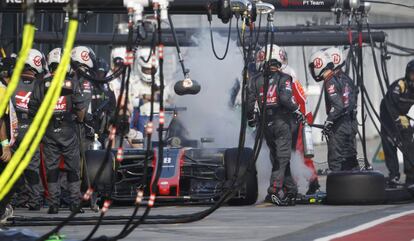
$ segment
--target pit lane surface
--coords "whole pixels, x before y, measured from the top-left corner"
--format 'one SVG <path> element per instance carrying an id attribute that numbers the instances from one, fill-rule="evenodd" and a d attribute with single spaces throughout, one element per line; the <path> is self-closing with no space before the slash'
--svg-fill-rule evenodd
<path id="1" fill-rule="evenodd" d="M 299 205 L 292 207 L 277 207 L 270 205 L 259 205 L 247 207 L 223 207 L 204 220 L 195 223 L 171 225 L 142 225 L 124 240 L 165 240 L 172 241 L 195 240 L 289 240 L 312 240 L 328 236 L 386 216 L 400 212 L 414 210 L 414 204 L 410 204 L 366 206 L 351 206 Z M 81 240 L 87 236 L 93 226 L 67 226 L 60 232 L 68 238 Z M 156 208 L 150 213 L 154 215 L 159 214 L 164 215 L 190 213 L 204 209 L 207 207 L 177 207 L 162 207 Z M 121 226 L 106 225 L 101 227 L 96 236 L 105 234 L 114 235 L 121 230 Z M 47 209 L 43 209 L 39 212 L 29 212 L 23 209 L 17 209 L 14 215 L 53 217 L 46 214 Z M 110 209 L 107 215 L 129 215 L 132 211 L 131 207 L 115 207 Z M 53 227 L 27 227 L 40 234 L 47 232 Z M 63 217 L 69 214 L 68 210 L 63 210 L 56 216 Z M 89 216 L 98 215 L 88 210 L 85 214 L 79 216 Z M 408 238 L 404 240 L 412 240 L 414 237 Z"/>

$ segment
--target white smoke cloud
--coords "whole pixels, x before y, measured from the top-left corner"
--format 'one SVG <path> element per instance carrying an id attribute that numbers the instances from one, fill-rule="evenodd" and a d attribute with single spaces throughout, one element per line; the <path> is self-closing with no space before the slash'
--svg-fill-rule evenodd
<path id="1" fill-rule="evenodd" d="M 201 86 L 201 90 L 199 94 L 194 96 L 177 96 L 174 103 L 178 106 L 187 106 L 187 111 L 181 113 L 182 120 L 189 132 L 190 139 L 198 139 L 202 137 L 211 137 L 215 139 L 214 143 L 208 145 L 208 147 L 217 147 L 226 148 L 237 147 L 239 134 L 240 122 L 240 110 L 235 110 L 229 107 L 230 91 L 234 84 L 236 79 L 241 77 L 241 73 L 243 66 L 242 56 L 240 50 L 237 46 L 235 41 L 230 41 L 230 48 L 227 57 L 222 61 L 216 59 L 212 52 L 209 33 L 206 30 L 196 37 L 198 43 L 198 47 L 183 49 L 186 66 L 191 70 L 190 74 L 192 79 L 197 80 Z M 256 164 L 258 173 L 259 189 L 259 202 L 263 200 L 266 195 L 272 167 L 269 156 L 269 151 L 264 139 L 262 149 Z M 293 162 L 292 169 L 300 183 L 309 178 L 302 160 Z M 225 51 L 227 38 L 216 35 L 214 37 L 216 50 L 220 56 Z M 254 141 L 254 135 L 249 129 L 246 135 L 246 147 L 253 147 Z M 175 74 L 175 79 L 178 80 L 183 78 L 182 72 Z M 307 187 L 307 183 L 301 185 Z"/>

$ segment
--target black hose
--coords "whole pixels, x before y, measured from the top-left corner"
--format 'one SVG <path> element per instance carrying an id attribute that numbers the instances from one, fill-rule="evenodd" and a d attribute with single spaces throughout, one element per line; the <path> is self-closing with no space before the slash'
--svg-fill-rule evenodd
<path id="1" fill-rule="evenodd" d="M 367 24 L 368 33 L 370 41 L 370 45 L 373 57 L 373 59 L 375 70 L 380 87 L 383 98 L 385 95 L 385 89 L 383 85 L 383 83 L 379 70 L 378 64 L 374 47 L 374 43 L 372 38 L 370 26 L 367 19 L 367 21 L 366 26 Z"/>
<path id="2" fill-rule="evenodd" d="M 313 119 L 316 119 L 317 115 L 319 112 L 320 106 L 322 101 L 322 97 L 324 92 L 324 86 L 322 86 L 318 99 L 318 101 L 315 109 L 313 113 Z"/>
<path id="3" fill-rule="evenodd" d="M 231 17 L 229 24 L 228 36 L 227 41 L 226 48 L 224 53 L 222 57 L 218 56 L 218 55 L 215 49 L 213 34 L 211 23 L 211 21 L 209 21 L 210 37 L 212 49 L 215 57 L 219 60 L 224 60 L 226 57 L 229 49 L 229 45 L 231 37 L 231 31 L 232 19 Z"/>
<path id="4" fill-rule="evenodd" d="M 176 31 L 174 27 L 172 19 L 170 14 L 168 14 L 168 19 L 169 23 L 173 36 L 178 57 L 182 70 L 185 79 L 188 71 L 185 67 L 184 60 L 185 59 L 183 59 L 179 44 L 178 39 L 176 35 Z"/>
<path id="5" fill-rule="evenodd" d="M 99 84 L 103 83 L 107 83 L 113 80 L 121 75 L 124 67 L 123 65 L 122 67 L 116 70 L 117 71 L 111 74 L 111 75 L 104 78 L 98 78 L 94 76 L 90 75 L 81 69 L 79 68 L 76 72 L 89 81 L 93 82 L 97 82 Z"/>

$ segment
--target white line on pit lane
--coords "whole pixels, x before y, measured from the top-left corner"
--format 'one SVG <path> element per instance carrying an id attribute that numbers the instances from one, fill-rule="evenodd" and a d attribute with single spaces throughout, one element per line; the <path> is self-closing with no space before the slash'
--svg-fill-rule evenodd
<path id="1" fill-rule="evenodd" d="M 316 241 L 330 241 L 330 240 L 346 236 L 355 233 L 365 230 L 378 225 L 394 219 L 396 219 L 403 216 L 409 215 L 414 213 L 414 210 L 409 210 L 411 211 L 407 211 L 394 214 L 378 219 L 372 221 L 344 231 L 324 237 L 313 240 Z"/>

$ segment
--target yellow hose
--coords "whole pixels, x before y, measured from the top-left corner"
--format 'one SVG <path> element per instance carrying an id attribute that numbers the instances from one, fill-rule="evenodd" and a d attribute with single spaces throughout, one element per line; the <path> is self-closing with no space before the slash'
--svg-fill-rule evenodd
<path id="1" fill-rule="evenodd" d="M 7 166 L 0 178 L 0 201 L 9 192 L 15 183 L 29 164 L 45 133 L 50 120 L 53 115 L 55 106 L 60 96 L 62 83 L 66 76 L 68 66 L 70 62 L 70 53 L 73 47 L 78 26 L 78 20 L 70 20 L 69 22 L 68 33 L 61 62 L 58 67 L 54 76 L 50 87 L 28 131 L 18 149 Z M 23 161 L 22 159 L 23 155 L 25 155 Z"/>
<path id="2" fill-rule="evenodd" d="M 19 53 L 17 60 L 11 79 L 9 83 L 5 94 L 0 100 L 0 118 L 2 118 L 7 108 L 9 101 L 18 85 L 22 71 L 23 71 L 28 54 L 32 47 L 34 38 L 35 29 L 34 25 L 30 24 L 25 24 L 22 36 L 22 47 Z"/>

